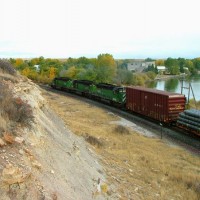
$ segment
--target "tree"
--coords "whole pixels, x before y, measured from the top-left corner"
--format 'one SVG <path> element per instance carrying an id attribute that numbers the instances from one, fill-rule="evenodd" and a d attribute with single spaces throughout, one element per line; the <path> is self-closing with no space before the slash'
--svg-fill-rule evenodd
<path id="1" fill-rule="evenodd" d="M 180 73 L 180 69 L 179 64 L 177 59 L 169 58 L 165 61 L 165 64 L 170 74 L 175 75 L 179 74 Z"/>
<path id="2" fill-rule="evenodd" d="M 21 74 L 27 77 L 28 77 L 28 76 L 30 73 L 30 69 L 31 68 L 27 67 L 26 68 L 22 70 Z"/>
<path id="3" fill-rule="evenodd" d="M 150 62 L 156 60 L 151 58 L 147 58 L 146 57 L 145 62 Z"/>
<path id="4" fill-rule="evenodd" d="M 149 71 L 145 74 L 152 80 L 154 80 L 156 76 L 156 73 L 152 72 L 154 71 Z"/>
<path id="5" fill-rule="evenodd" d="M 178 58 L 178 62 L 180 67 L 180 72 L 183 73 L 184 73 L 184 67 L 186 60 L 183 58 Z"/>
<path id="6" fill-rule="evenodd" d="M 56 69 L 54 67 L 50 67 L 49 72 L 49 77 L 52 81 L 55 77 L 56 75 Z"/>
<path id="7" fill-rule="evenodd" d="M 200 70 L 200 58 L 197 58 L 193 59 L 193 62 L 195 69 Z"/>
<path id="8" fill-rule="evenodd" d="M 85 70 L 82 68 L 78 68 L 74 66 L 73 66 L 71 67 L 67 70 L 66 71 L 65 75 L 64 76 L 74 79 L 75 79 L 79 76 L 77 75 L 83 71 Z"/>
<path id="9" fill-rule="evenodd" d="M 97 81 L 100 82 L 112 82 L 113 79 L 116 73 L 117 68 L 116 65 L 115 61 L 112 55 L 108 54 L 102 54 L 98 55 L 98 56 L 95 70 L 97 75 Z"/>
<path id="10" fill-rule="evenodd" d="M 184 65 L 184 67 L 188 68 L 189 72 L 193 75 L 196 74 L 196 70 L 192 61 L 191 60 L 187 60 Z"/>
<path id="11" fill-rule="evenodd" d="M 156 66 L 164 66 L 165 65 L 165 61 L 162 59 L 158 59 L 160 60 L 156 60 L 155 63 Z"/>
<path id="12" fill-rule="evenodd" d="M 77 78 L 80 79 L 88 80 L 92 81 L 96 81 L 97 74 L 95 72 L 93 68 L 88 68 L 90 69 L 84 69 L 78 73 Z"/>
<path id="13" fill-rule="evenodd" d="M 21 58 L 17 58 L 15 61 L 14 65 L 16 68 L 20 68 L 20 67 L 24 62 Z"/>
<path id="14" fill-rule="evenodd" d="M 120 84 L 118 85 L 123 84 L 131 84 L 133 80 L 133 76 L 132 72 L 129 71 L 125 69 L 118 69 L 117 72 L 115 79 L 114 78 L 115 83 Z"/>

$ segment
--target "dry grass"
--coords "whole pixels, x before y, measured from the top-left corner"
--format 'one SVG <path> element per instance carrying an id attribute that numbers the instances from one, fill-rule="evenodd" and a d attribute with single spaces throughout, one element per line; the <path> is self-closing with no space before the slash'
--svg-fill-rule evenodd
<path id="1" fill-rule="evenodd" d="M 94 144 L 98 143 L 100 137 L 104 145 L 102 148 L 95 148 L 97 153 L 101 155 L 108 177 L 109 183 L 116 183 L 122 199 L 146 199 L 150 200 L 159 199 L 165 200 L 172 199 L 193 199 L 195 200 L 200 199 L 200 158 L 189 153 L 179 148 L 171 147 L 165 144 L 159 139 L 154 139 L 145 137 L 118 125 L 109 123 L 118 120 L 118 117 L 111 115 L 106 111 L 89 105 L 69 97 L 55 96 L 58 98 L 50 98 L 48 99 L 54 109 L 63 119 L 68 127 L 75 133 L 80 136 L 87 132 L 93 142 L 94 139 Z"/>
<path id="2" fill-rule="evenodd" d="M 7 118 L 6 117 L 2 117 L 0 113 L 0 132 L 2 132 L 6 131 L 8 122 L 9 122 Z"/>
<path id="3" fill-rule="evenodd" d="M 194 109 L 199 109 L 200 111 L 200 101 L 195 102 L 193 98 L 192 100 L 190 100 L 189 108 Z"/>
<path id="4" fill-rule="evenodd" d="M 31 106 L 26 102 L 21 99 L 22 98 L 17 98 L 13 96 L 11 89 L 10 90 L 7 84 L 6 86 L 6 82 L 0 80 L 0 134 L 1 136 L 4 131 L 11 131 L 12 133 L 12 129 L 15 129 L 16 124 L 19 123 L 26 126 L 29 126 L 33 120 L 33 114 Z"/>
<path id="5" fill-rule="evenodd" d="M 16 71 L 10 63 L 11 62 L 9 62 L 6 60 L 4 60 L 0 59 L 0 71 L 4 72 L 2 73 L 12 74 L 10 75 L 15 75 L 16 73 Z"/>

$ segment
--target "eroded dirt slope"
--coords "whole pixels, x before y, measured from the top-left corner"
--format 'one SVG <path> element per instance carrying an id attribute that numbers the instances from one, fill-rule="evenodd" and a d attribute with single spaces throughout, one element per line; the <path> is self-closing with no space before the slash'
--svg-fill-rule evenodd
<path id="1" fill-rule="evenodd" d="M 15 96 L 19 96 L 33 108 L 34 122 L 31 127 L 27 128 L 19 126 L 16 126 L 14 132 L 9 134 L 12 140 L 11 144 L 6 138 L 1 135 L 0 152 L 0 199 L 4 200 L 15 199 L 19 200 L 28 199 L 34 200 L 43 199 L 87 200 L 95 198 L 96 199 L 105 199 L 107 195 L 106 193 L 100 194 L 100 187 L 106 183 L 103 170 L 98 161 L 98 157 L 86 144 L 83 138 L 81 138 L 73 134 L 65 125 L 55 112 L 52 111 L 47 102 L 41 95 L 40 89 L 31 81 L 20 77 L 15 83 L 6 79 L 4 82 L 13 91 Z"/>

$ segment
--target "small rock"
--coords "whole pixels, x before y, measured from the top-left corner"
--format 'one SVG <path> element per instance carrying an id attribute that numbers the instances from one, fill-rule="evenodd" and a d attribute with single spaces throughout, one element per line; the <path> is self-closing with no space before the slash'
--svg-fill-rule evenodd
<path id="1" fill-rule="evenodd" d="M 29 149 L 25 148 L 24 147 L 24 151 L 30 156 L 34 156 L 33 155 Z"/>
<path id="2" fill-rule="evenodd" d="M 14 141 L 19 144 L 22 144 L 24 142 L 24 138 L 22 137 L 15 137 Z"/>
<path id="3" fill-rule="evenodd" d="M 0 138 L 0 147 L 7 145 L 6 144 L 3 139 Z"/>
<path id="4" fill-rule="evenodd" d="M 23 170 L 17 167 L 14 167 L 11 163 L 7 164 L 5 168 L 3 169 L 2 176 L 2 181 L 10 185 L 11 184 L 24 182 L 30 175 L 30 171 L 29 173 L 24 171 L 21 171 Z"/>
<path id="5" fill-rule="evenodd" d="M 134 191 L 137 192 L 139 189 L 137 186 Z"/>
<path id="6" fill-rule="evenodd" d="M 55 173 L 54 170 L 51 170 L 51 174 L 54 174 Z"/>
<path id="7" fill-rule="evenodd" d="M 133 172 L 133 170 L 131 169 L 129 169 L 129 172 Z"/>
<path id="8" fill-rule="evenodd" d="M 25 152 L 21 149 L 20 148 L 19 152 L 22 156 L 24 153 Z"/>
<path id="9" fill-rule="evenodd" d="M 12 144 L 14 143 L 14 139 L 12 135 L 9 133 L 5 133 L 3 134 L 4 138 L 4 139 L 7 143 Z"/>
<path id="10" fill-rule="evenodd" d="M 36 160 L 35 159 L 32 163 L 33 166 L 39 169 L 41 169 L 42 165 Z"/>

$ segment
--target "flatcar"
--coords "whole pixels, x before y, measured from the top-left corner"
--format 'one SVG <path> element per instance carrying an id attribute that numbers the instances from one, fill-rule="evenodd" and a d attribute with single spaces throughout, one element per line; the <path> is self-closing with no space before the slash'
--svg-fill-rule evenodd
<path id="1" fill-rule="evenodd" d="M 176 124 L 179 128 L 187 130 L 189 132 L 191 132 L 199 136 L 200 136 L 200 110 L 190 109 L 192 110 L 185 110 L 184 112 L 180 113 L 178 118 L 177 120 L 177 124 Z"/>

